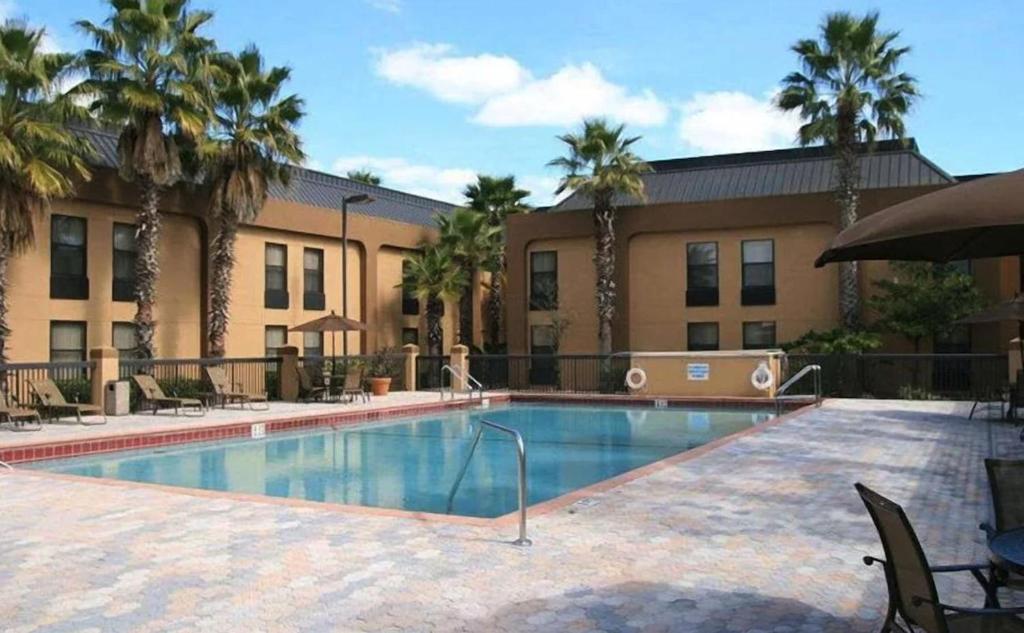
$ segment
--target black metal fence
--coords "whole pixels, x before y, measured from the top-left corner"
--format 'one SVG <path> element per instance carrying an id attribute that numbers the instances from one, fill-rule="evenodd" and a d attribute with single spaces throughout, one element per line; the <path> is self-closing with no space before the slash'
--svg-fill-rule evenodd
<path id="1" fill-rule="evenodd" d="M 862 397 L 908 399 L 973 399 L 993 395 L 1008 385 L 1008 356 L 1004 354 L 788 354 L 786 377 L 795 374 L 806 365 L 817 364 L 822 366 L 823 394 L 836 397 Z"/>
<path id="2" fill-rule="evenodd" d="M 630 358 L 625 355 L 606 356 L 573 354 L 569 355 L 470 355 L 469 360 L 469 372 L 488 389 L 497 389 L 523 391 L 550 391 L 584 393 L 613 393 L 625 391 L 625 376 L 630 367 Z"/>
<path id="3" fill-rule="evenodd" d="M 202 369 L 214 366 L 223 368 L 230 382 L 246 393 L 265 394 L 271 399 L 279 399 L 279 373 L 281 362 L 279 357 L 259 358 L 203 358 L 181 359 L 120 359 L 119 370 L 121 379 L 127 380 L 133 375 L 141 373 L 152 375 L 167 395 L 175 397 L 199 397 L 212 391 Z M 132 385 L 133 394 L 136 388 Z"/>
<path id="4" fill-rule="evenodd" d="M 438 356 L 422 355 L 416 357 L 416 377 L 418 390 L 428 390 L 444 388 L 450 386 L 451 375 L 447 372 L 443 371 L 443 367 L 451 362 L 451 356 Z"/>
<path id="5" fill-rule="evenodd" d="M 74 362 L 12 363 L 0 365 L 0 382 L 7 394 L 23 405 L 28 406 L 35 403 L 29 381 L 36 380 L 50 379 L 54 381 L 68 402 L 91 403 L 91 376 L 94 365 L 93 361 Z"/>
<path id="6" fill-rule="evenodd" d="M 299 357 L 298 361 L 299 367 L 308 373 L 314 385 L 323 386 L 325 371 L 331 378 L 332 384 L 340 384 L 350 365 L 361 365 L 366 366 L 377 359 L 377 355 L 350 355 L 333 358 L 317 356 Z M 406 389 L 404 382 L 405 354 L 389 354 L 385 356 L 389 378 L 391 376 L 390 391 L 401 391 Z"/>

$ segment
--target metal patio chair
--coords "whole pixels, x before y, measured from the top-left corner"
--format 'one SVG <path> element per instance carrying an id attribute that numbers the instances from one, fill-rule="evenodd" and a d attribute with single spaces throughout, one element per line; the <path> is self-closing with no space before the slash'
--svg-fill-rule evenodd
<path id="1" fill-rule="evenodd" d="M 983 588 L 986 596 L 986 606 L 994 600 L 994 589 L 988 582 L 984 574 L 989 564 L 974 564 L 930 566 L 918 539 L 902 507 L 857 482 L 855 486 L 873 521 L 880 537 L 885 560 L 869 556 L 863 558 L 866 565 L 881 564 L 884 570 L 889 594 L 889 602 L 881 633 L 922 630 L 926 633 L 1024 633 L 1024 621 L 1016 616 L 1024 613 L 1024 608 L 971 608 L 948 605 L 940 602 L 934 580 L 934 573 L 970 572 Z"/>
<path id="2" fill-rule="evenodd" d="M 327 388 L 324 386 L 314 385 L 312 378 L 306 369 L 300 366 L 296 368 L 298 377 L 299 391 L 299 398 L 306 402 L 322 400 L 327 396 Z"/>
<path id="3" fill-rule="evenodd" d="M 238 403 L 244 408 L 246 404 L 253 410 L 265 410 L 269 409 L 268 399 L 266 394 L 249 393 L 243 390 L 240 383 L 233 384 L 222 367 L 208 367 L 204 368 L 206 376 L 213 388 L 214 399 L 218 401 L 224 406 L 231 403 Z M 262 405 L 257 409 L 256 404 Z"/>
<path id="4" fill-rule="evenodd" d="M 155 416 L 160 408 L 170 408 L 174 410 L 174 414 L 178 415 L 180 409 L 186 416 L 190 408 L 194 411 L 192 417 L 198 417 L 205 414 L 205 405 L 200 399 L 172 397 L 165 395 L 158 383 L 152 376 L 144 374 L 136 374 L 131 377 L 142 394 L 140 409 L 151 408 Z"/>
<path id="5" fill-rule="evenodd" d="M 5 389 L 0 389 L 0 423 L 7 423 L 11 424 L 11 430 L 16 431 L 37 431 L 41 429 L 41 418 L 39 412 L 35 410 L 19 406 L 13 394 L 9 394 Z"/>
<path id="6" fill-rule="evenodd" d="M 106 424 L 107 418 L 102 408 L 96 405 L 77 403 L 69 403 L 52 379 L 41 379 L 29 380 L 30 387 L 41 407 L 52 419 L 64 415 L 73 414 L 80 425 L 97 425 Z M 103 422 L 84 422 L 82 415 L 103 415 Z"/>
<path id="7" fill-rule="evenodd" d="M 985 531 L 988 539 L 1001 532 L 1024 527 L 1024 460 L 986 459 L 985 464 L 991 492 L 995 526 L 985 521 L 978 526 Z M 993 566 L 990 580 L 997 587 L 1005 587 L 1015 590 L 1024 589 L 1024 577 Z"/>
<path id="8" fill-rule="evenodd" d="M 353 403 L 357 397 L 361 398 L 364 402 L 369 402 L 369 395 L 364 386 L 364 381 L 365 369 L 362 367 L 357 367 L 348 370 L 345 375 L 344 381 L 342 386 L 341 395 L 344 399 L 347 395 Z"/>

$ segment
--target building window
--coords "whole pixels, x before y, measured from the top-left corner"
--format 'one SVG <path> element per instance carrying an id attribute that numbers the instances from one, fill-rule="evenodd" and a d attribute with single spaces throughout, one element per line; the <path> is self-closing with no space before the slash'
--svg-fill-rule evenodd
<path id="1" fill-rule="evenodd" d="M 719 349 L 719 330 L 718 323 L 714 322 L 699 322 L 687 324 L 687 347 L 689 351 L 715 351 Z"/>
<path id="2" fill-rule="evenodd" d="M 60 321 L 51 321 L 50 328 L 50 362 L 77 362 L 86 360 L 86 324 L 82 322 Z"/>
<path id="3" fill-rule="evenodd" d="M 775 322 L 769 321 L 759 321 L 755 322 L 743 322 L 743 349 L 766 349 L 776 347 L 776 326 Z"/>
<path id="4" fill-rule="evenodd" d="M 403 281 L 401 289 L 402 291 L 402 315 L 418 315 L 420 310 L 420 303 L 414 288 L 411 284 L 405 283 L 411 273 L 410 272 L 411 262 L 407 260 L 403 260 L 402 265 L 402 277 Z"/>
<path id="5" fill-rule="evenodd" d="M 87 275 L 87 258 L 86 254 L 87 240 L 87 226 L 85 218 L 59 215 L 51 215 L 51 264 L 50 297 L 60 299 L 89 299 L 89 285 Z"/>
<path id="6" fill-rule="evenodd" d="M 129 322 L 114 322 L 112 326 L 112 343 L 114 348 L 118 350 L 120 358 L 135 358 L 137 350 L 137 340 L 136 329 L 133 323 Z"/>
<path id="7" fill-rule="evenodd" d="M 113 267 L 112 300 L 117 301 L 133 301 L 135 286 L 135 270 L 137 254 L 135 226 L 121 223 L 113 223 Z"/>
<path id="8" fill-rule="evenodd" d="M 287 345 L 287 326 L 265 326 L 265 353 L 267 357 L 271 357 L 278 356 L 281 348 Z"/>
<path id="9" fill-rule="evenodd" d="M 686 306 L 714 306 L 719 304 L 718 275 L 718 244 L 714 242 L 687 243 L 687 279 Z"/>
<path id="10" fill-rule="evenodd" d="M 558 300 L 557 251 L 542 251 L 530 253 L 530 310 L 557 310 Z"/>
<path id="11" fill-rule="evenodd" d="M 402 328 L 401 337 L 401 341 L 402 345 L 409 345 L 407 344 L 419 345 L 419 333 L 418 328 L 412 328 L 406 327 Z"/>
<path id="12" fill-rule="evenodd" d="M 305 248 L 303 257 L 304 275 L 304 285 L 303 306 L 305 310 L 324 310 L 325 306 L 324 285 L 324 253 L 322 249 Z"/>
<path id="13" fill-rule="evenodd" d="M 742 305 L 771 305 L 775 303 L 774 265 L 774 240 L 751 240 L 742 242 L 742 290 L 741 301 Z"/>
<path id="14" fill-rule="evenodd" d="M 322 357 L 324 350 L 324 337 L 322 332 L 303 332 L 303 355 L 306 357 Z"/>
<path id="15" fill-rule="evenodd" d="M 549 356 L 555 353 L 556 343 L 554 329 L 551 325 L 537 325 L 531 327 L 531 355 L 542 356 Z M 529 376 L 530 384 L 543 386 L 556 384 L 556 360 L 552 358 L 539 358 L 530 360 Z"/>
<path id="16" fill-rule="evenodd" d="M 265 248 L 265 307 L 275 309 L 287 309 L 289 305 L 289 298 L 287 286 L 287 246 L 279 244 L 266 243 Z"/>

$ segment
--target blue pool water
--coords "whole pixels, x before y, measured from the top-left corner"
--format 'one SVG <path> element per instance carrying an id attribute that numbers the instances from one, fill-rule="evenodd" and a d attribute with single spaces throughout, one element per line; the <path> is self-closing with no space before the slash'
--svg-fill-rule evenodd
<path id="1" fill-rule="evenodd" d="M 322 429 L 295 434 L 274 434 L 264 439 L 206 443 L 43 462 L 34 467 L 63 473 L 196 488 L 297 498 L 315 501 L 445 513 L 449 491 L 467 455 L 479 416 L 520 431 L 527 448 L 529 504 L 541 502 L 747 428 L 770 417 L 766 413 L 718 409 L 710 410 L 514 405 L 471 411 L 461 411 L 339 429 Z M 516 456 L 511 438 L 488 428 L 482 438 L 452 505 L 453 514 L 496 518 L 517 508 Z"/>

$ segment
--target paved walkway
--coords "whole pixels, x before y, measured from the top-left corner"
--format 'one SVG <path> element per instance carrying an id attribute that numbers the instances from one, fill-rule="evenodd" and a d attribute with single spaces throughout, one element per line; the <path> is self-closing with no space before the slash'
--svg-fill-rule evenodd
<path id="1" fill-rule="evenodd" d="M 7 631 L 675 631 L 874 632 L 885 602 L 881 571 L 860 564 L 861 555 L 880 552 L 875 533 L 851 485 L 859 479 L 905 505 L 934 563 L 983 559 L 984 549 L 977 523 L 989 514 L 982 460 L 993 449 L 1006 455 L 1022 455 L 1012 426 L 965 420 L 951 404 L 834 400 L 824 407 L 593 497 L 589 502 L 540 516 L 530 523 L 535 546 L 522 550 L 502 542 L 514 535 L 509 527 L 477 527 L 344 513 L 83 482 L 59 482 L 21 471 L 0 475 L 0 628 Z M 940 584 L 945 600 L 977 605 L 982 598 L 966 578 Z"/>

